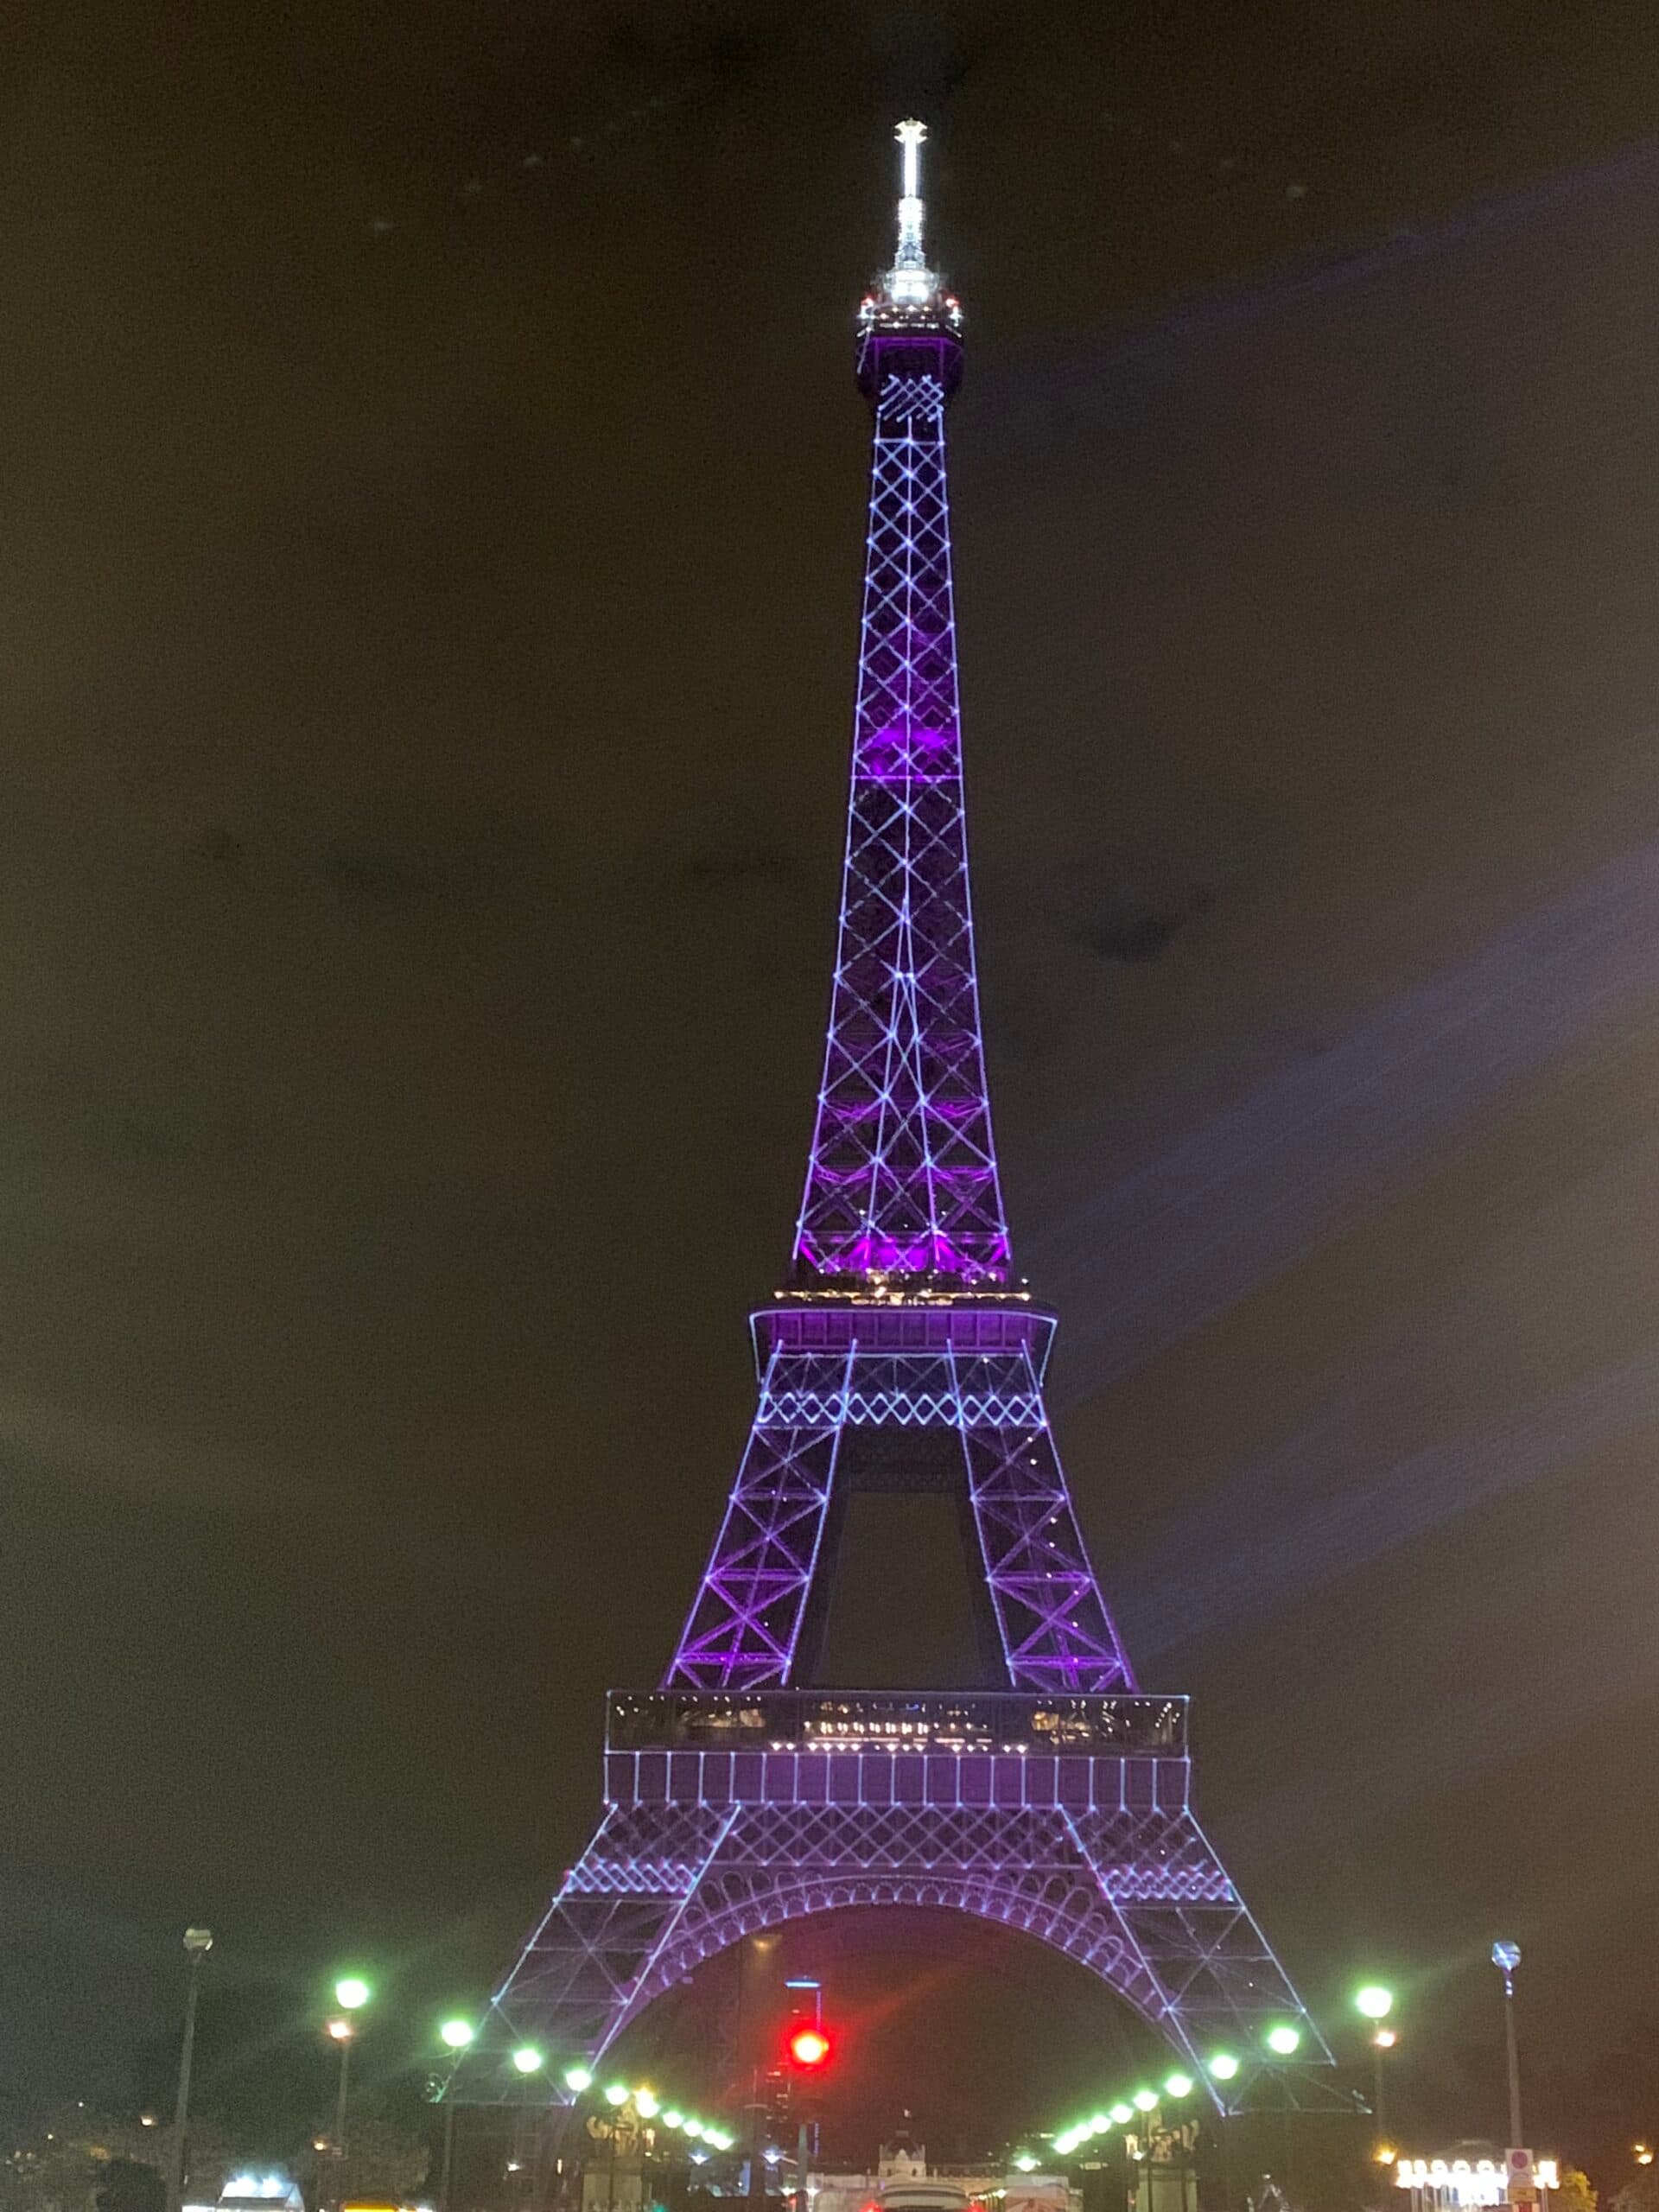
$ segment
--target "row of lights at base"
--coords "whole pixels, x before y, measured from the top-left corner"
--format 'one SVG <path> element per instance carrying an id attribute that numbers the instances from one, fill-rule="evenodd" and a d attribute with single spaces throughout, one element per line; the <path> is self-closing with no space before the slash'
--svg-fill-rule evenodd
<path id="1" fill-rule="evenodd" d="M 715 2151 L 727 2151 L 734 2146 L 735 2138 L 726 2131 L 664 2104 L 649 2087 L 611 2083 L 602 2092 L 606 2103 L 618 2110 L 631 2104 L 639 2118 L 647 2121 L 659 2120 L 665 2128 L 683 2133 L 690 2139 L 705 2141 Z M 445 2045 L 458 2053 L 470 2046 L 476 2034 L 471 2022 L 455 2018 L 442 2023 L 439 2033 Z M 514 2069 L 526 2077 L 540 2071 L 545 2064 L 544 2054 L 532 2046 L 519 2046 L 511 2054 Z M 573 2094 L 582 2095 L 592 2088 L 594 2078 L 590 2069 L 578 2064 L 565 2069 L 562 2079 Z"/>
<path id="2" fill-rule="evenodd" d="M 1121 2101 L 1053 2138 L 1053 2148 L 1059 2156 L 1068 2157 L 1089 2139 L 1107 2133 L 1112 2126 L 1123 2126 L 1158 2108 L 1162 2100 L 1152 2088 L 1141 2088 L 1128 2101 Z M 1393 2009 L 1393 1993 L 1379 1986 L 1370 1985 L 1355 1993 L 1355 2008 L 1373 2024 L 1380 2024 Z M 1276 2058 L 1287 2059 L 1295 2056 L 1303 2040 L 1301 2030 L 1287 2021 L 1269 2026 L 1263 2037 L 1268 2050 Z M 1227 2083 L 1237 2076 L 1243 2062 L 1231 2053 L 1221 2052 L 1205 2061 L 1205 2070 L 1215 2082 Z M 1166 2077 L 1163 2094 L 1178 2102 L 1192 2094 L 1196 2085 L 1192 2076 L 1178 2070 Z M 1377 2024 L 1372 2040 L 1381 2049 L 1391 2048 L 1396 2038 L 1393 2031 Z M 1027 2165 L 1014 2160 L 1021 2171 L 1034 2171 L 1036 2159 Z"/>
<path id="3" fill-rule="evenodd" d="M 1122 2126 L 1132 2124 L 1137 2114 L 1146 2115 L 1158 2108 L 1163 2100 L 1156 2091 L 1142 2088 L 1128 2101 L 1121 2101 L 1083 2123 L 1053 2138 L 1054 2152 L 1067 2158 L 1088 2139 L 1107 2133 L 1113 2126 Z M 1179 2101 L 1191 2095 L 1196 2085 L 1192 2076 L 1178 2070 L 1166 2078 L 1163 2095 Z M 1219 2054 L 1209 2063 L 1208 2069 L 1217 2080 L 1230 2081 L 1239 2072 L 1240 2062 L 1230 2054 Z M 1020 2171 L 1033 2171 L 1038 2161 L 1025 2164 L 1026 2153 L 1014 2162 Z"/>

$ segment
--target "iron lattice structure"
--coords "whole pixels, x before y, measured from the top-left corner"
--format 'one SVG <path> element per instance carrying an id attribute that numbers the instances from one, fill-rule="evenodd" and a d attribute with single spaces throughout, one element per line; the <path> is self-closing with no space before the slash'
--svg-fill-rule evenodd
<path id="1" fill-rule="evenodd" d="M 1042 1382 L 1054 1325 L 1013 1276 L 986 1088 L 969 888 L 945 454 L 945 411 L 961 374 L 960 312 L 925 263 L 916 175 L 920 127 L 906 125 L 898 258 L 861 313 L 857 373 L 875 418 L 858 688 L 839 938 L 824 1067 L 788 1287 L 752 1319 L 760 1395 L 713 1552 L 661 1691 L 612 1698 L 601 1822 L 494 2001 L 494 2035 L 468 2063 L 469 2094 L 499 2094 L 500 2042 L 527 2040 L 549 2056 L 552 2078 L 518 2094 L 555 2096 L 565 2067 L 591 2068 L 644 2008 L 703 1960 L 747 1936 L 808 1914 L 887 1905 L 943 1907 L 1027 1931 L 1110 1985 L 1195 2068 L 1222 2047 L 1241 2058 L 1241 2091 L 1274 2024 L 1298 2025 L 1305 2057 L 1330 2055 L 1192 1814 L 1184 1701 L 1141 1695 L 1094 1575 L 1046 1415 Z M 982 1648 L 997 1694 L 810 1693 L 845 1499 L 857 1487 L 947 1491 L 957 1498 L 976 1566 Z"/>
<path id="2" fill-rule="evenodd" d="M 1010 1262 L 985 1080 L 971 923 L 960 736 L 944 416 L 960 351 L 954 330 L 938 330 L 923 348 L 876 322 L 863 335 L 861 375 L 874 404 L 874 430 L 858 692 L 838 948 L 823 1072 L 794 1255 L 798 1281 L 867 1280 L 872 1272 L 960 1285 L 1004 1283 Z"/>

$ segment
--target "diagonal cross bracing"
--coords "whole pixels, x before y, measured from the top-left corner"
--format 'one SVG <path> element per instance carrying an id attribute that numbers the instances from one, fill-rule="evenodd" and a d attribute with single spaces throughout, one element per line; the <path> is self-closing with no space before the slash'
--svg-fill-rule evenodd
<path id="1" fill-rule="evenodd" d="M 935 1309 L 926 1330 L 917 1331 L 901 1309 L 840 1309 L 821 1315 L 810 1332 L 760 1317 L 774 1338 L 762 1368 L 759 1408 L 707 1568 L 665 1682 L 725 1691 L 790 1684 L 848 1427 L 952 1432 L 958 1457 L 958 1485 L 969 1503 L 1009 1688 L 1096 1694 L 1133 1688 L 1134 1677 L 1094 1574 L 1047 1421 L 1033 1340 L 1046 1350 L 1048 1321 L 1026 1308 Z"/>
<path id="2" fill-rule="evenodd" d="M 795 1248 L 797 1279 L 918 1278 L 943 1284 L 997 1284 L 1009 1278 L 1009 1249 L 992 1137 L 981 1033 L 968 879 L 944 438 L 945 379 L 940 373 L 887 375 L 877 388 L 855 738 L 839 936 L 823 1072 Z"/>
<path id="3" fill-rule="evenodd" d="M 1219 2048 L 1258 2049 L 1269 2025 L 1296 2021 L 1316 2056 L 1325 2046 L 1189 1808 L 1189 1766 L 1179 1736 L 1173 1751 L 1149 1758 L 1044 1757 L 1031 1751 L 911 1757 L 880 1751 L 838 1756 L 801 1746 L 746 1769 L 744 1754 L 632 1753 L 607 1760 L 612 1803 L 589 1849 L 571 1873 L 496 2005 L 503 2034 L 530 2035 L 589 2066 L 653 1999 L 743 1936 L 817 1913 L 893 1906 L 946 1909 L 1027 1933 L 1108 1983 L 1191 2062 Z M 675 1782 L 675 1760 L 689 1759 L 684 1783 Z"/>
<path id="4" fill-rule="evenodd" d="M 843 1425 L 836 1408 L 844 1403 L 853 1353 L 843 1356 L 810 1354 L 791 1360 L 774 1352 L 763 1383 L 762 1399 L 703 1580 L 666 1679 L 707 1688 L 743 1688 L 787 1681 L 818 1556 Z"/>
<path id="5" fill-rule="evenodd" d="M 967 870 L 944 442 L 945 408 L 960 372 L 959 313 L 925 262 L 919 193 L 907 183 L 896 266 L 861 315 L 859 379 L 875 411 L 861 648 L 840 929 L 823 1069 L 789 1289 L 753 1318 L 760 1400 L 711 1555 L 661 1689 L 613 1697 L 602 1821 L 499 1993 L 462 2094 L 545 2096 L 512 2074 L 506 2055 L 519 2038 L 546 2052 L 555 2094 L 564 2069 L 591 2066 L 655 1998 L 743 1936 L 813 1914 L 898 1906 L 942 1909 L 1029 1933 L 1114 1989 L 1195 2066 L 1220 2048 L 1260 2063 L 1269 2027 L 1294 2021 L 1315 2061 L 1331 2056 L 1192 1811 L 1184 1700 L 1140 1694 L 1095 1575 L 1048 1425 L 1042 1387 L 1053 1324 L 1013 1278 L 986 1091 Z M 1003 1688 L 994 1692 L 810 1691 L 798 1687 L 805 1623 L 842 1497 L 862 1464 L 881 1487 L 957 1488 L 999 1637 Z M 904 125 L 907 162 L 924 134 Z"/>

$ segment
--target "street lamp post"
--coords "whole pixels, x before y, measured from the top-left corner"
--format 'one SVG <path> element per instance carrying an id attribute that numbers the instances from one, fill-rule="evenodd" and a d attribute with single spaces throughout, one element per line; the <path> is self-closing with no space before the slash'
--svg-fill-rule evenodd
<path id="1" fill-rule="evenodd" d="M 346 2120 L 349 2082 L 349 2056 L 353 2028 L 349 2018 L 337 2017 L 329 2020 L 327 2032 L 339 2046 L 340 2062 L 338 2082 L 335 2119 L 332 2146 L 335 2166 L 335 2186 L 332 2198 L 337 2209 L 344 2196 Z"/>
<path id="2" fill-rule="evenodd" d="M 350 2054 L 355 2027 L 351 2016 L 368 2003 L 372 1993 L 369 1985 L 359 1976 L 342 1977 L 335 1985 L 334 1996 L 342 2013 L 328 2021 L 327 2032 L 339 2046 L 340 2057 L 334 2134 L 337 2187 L 334 2197 L 338 2208 L 344 2197 Z"/>
<path id="3" fill-rule="evenodd" d="M 1396 2031 L 1385 2025 L 1375 2030 L 1371 2038 L 1374 2054 L 1374 2107 L 1378 2136 L 1379 2157 L 1389 2141 L 1385 2102 L 1385 2054 L 1394 2048 L 1398 2039 Z"/>
<path id="4" fill-rule="evenodd" d="M 1376 1984 L 1364 1986 L 1354 1994 L 1355 2009 L 1371 2024 L 1374 2075 L 1374 2110 L 1379 2152 L 1388 2141 L 1385 2107 L 1385 2053 L 1395 2046 L 1396 2032 L 1384 2024 L 1395 2004 L 1392 1992 Z"/>
<path id="5" fill-rule="evenodd" d="M 1231 2121 L 1231 2089 L 1224 2088 L 1236 2078 L 1241 2069 L 1241 2061 L 1229 2051 L 1214 2052 L 1206 2062 L 1206 2070 L 1213 2082 L 1223 2084 L 1225 2091 L 1219 2098 L 1219 2135 L 1223 2167 L 1223 2212 L 1231 2212 L 1233 2192 Z"/>
<path id="6" fill-rule="evenodd" d="M 182 1943 L 190 1962 L 172 2143 L 169 2151 L 166 2212 L 181 2212 L 186 2170 L 186 2145 L 200 1972 L 202 1959 L 212 1946 L 213 1936 L 207 1929 L 192 1926 L 185 1930 Z"/>
<path id="7" fill-rule="evenodd" d="M 449 2083 L 443 2096 L 444 2116 L 440 2200 L 440 2212 L 450 2212 L 453 2176 L 455 2099 L 448 2093 Z M 474 2042 L 475 2032 L 471 2021 L 458 2018 L 443 2021 L 439 2031 L 440 2039 L 456 2059 Z"/>
<path id="8" fill-rule="evenodd" d="M 1292 2129 L 1293 2090 L 1288 2069 L 1281 2067 L 1278 2069 L 1282 2097 L 1283 2191 L 1288 2204 L 1292 2193 Z M 1280 2023 L 1269 2028 L 1265 2037 L 1269 2050 L 1278 2060 L 1289 2061 L 1298 2050 L 1302 2039 L 1300 2030 L 1290 2023 Z"/>
<path id="9" fill-rule="evenodd" d="M 1522 2130 L 1521 2090 L 1513 1974 L 1522 1960 L 1519 1946 L 1512 1942 L 1502 1941 L 1493 1943 L 1491 1957 L 1503 1976 L 1510 2147 L 1525 2147 Z"/>

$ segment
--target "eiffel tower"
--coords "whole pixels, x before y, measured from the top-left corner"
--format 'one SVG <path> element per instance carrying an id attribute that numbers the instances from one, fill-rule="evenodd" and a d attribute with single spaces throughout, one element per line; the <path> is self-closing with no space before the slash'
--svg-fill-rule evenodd
<path id="1" fill-rule="evenodd" d="M 798 1916 L 885 1906 L 943 1908 L 1027 1932 L 1110 1986 L 1228 2105 L 1268 2060 L 1268 2031 L 1294 2025 L 1304 2062 L 1331 2056 L 1192 1812 L 1185 1700 L 1140 1690 L 1088 1558 L 1046 1412 L 1042 1382 L 1056 1324 L 1014 1274 L 993 1140 L 981 1030 L 965 842 L 944 416 L 962 373 L 961 309 L 925 258 L 918 170 L 924 125 L 902 123 L 897 255 L 859 311 L 856 376 L 874 423 L 847 843 L 827 1046 L 789 1284 L 752 1318 L 760 1402 L 710 1558 L 661 1688 L 609 1696 L 601 1821 L 494 2000 L 491 2034 L 467 2063 L 466 2094 L 563 2098 L 652 2002 L 716 1952 Z M 996 1689 L 942 1693 L 815 1691 L 830 1580 L 850 1492 L 944 1491 L 957 1499 L 973 1562 L 977 1624 Z M 505 2055 L 512 2042 L 545 2054 L 541 2087 L 512 2077 Z"/>

